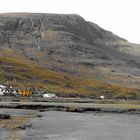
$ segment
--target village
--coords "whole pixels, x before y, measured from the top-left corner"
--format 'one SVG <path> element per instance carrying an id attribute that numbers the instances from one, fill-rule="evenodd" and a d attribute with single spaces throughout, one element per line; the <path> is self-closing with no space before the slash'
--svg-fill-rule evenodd
<path id="1" fill-rule="evenodd" d="M 49 99 L 56 99 L 61 98 L 61 99 L 63 98 L 64 100 L 65 97 L 59 95 L 59 98 L 57 94 L 50 92 L 46 91 L 48 90 L 45 90 L 41 89 L 43 90 L 32 88 L 33 89 L 29 88 L 25 88 L 25 87 L 20 88 L 16 88 L 12 86 L 7 86 L 0 84 L 0 96 L 15 97 L 15 98 L 18 97 L 28 97 L 26 98 L 39 97 Z M 76 99 L 76 98 L 81 100 L 83 99 L 81 97 L 69 96 L 65 98 L 70 99 Z M 106 99 L 104 95 L 100 95 L 100 96 L 95 99 L 97 100 L 102 100 Z M 87 98 L 88 100 L 88 97 L 83 97 L 83 98 Z"/>
<path id="2" fill-rule="evenodd" d="M 33 90 L 32 88 L 32 90 L 29 88 L 20 88 L 22 89 L 15 88 L 11 86 L 7 86 L 0 84 L 0 96 L 9 96 L 20 97 L 24 96 L 28 97 L 26 96 L 31 97 L 42 97 L 52 99 L 57 99 L 57 98 L 56 94 L 52 93 L 49 93 L 49 92 L 45 90 L 46 91 L 42 90 Z"/>

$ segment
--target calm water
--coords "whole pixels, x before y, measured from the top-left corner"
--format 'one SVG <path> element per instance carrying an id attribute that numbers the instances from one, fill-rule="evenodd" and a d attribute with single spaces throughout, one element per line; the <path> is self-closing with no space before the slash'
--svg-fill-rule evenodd
<path id="1" fill-rule="evenodd" d="M 30 129 L 24 134 L 23 139 L 25 140 L 29 139 L 28 140 L 32 139 L 36 140 L 40 139 L 41 140 L 93 140 L 139 140 L 140 138 L 140 116 L 138 115 L 117 114 L 109 114 L 111 113 L 105 114 L 95 114 L 71 113 L 65 112 L 49 111 L 51 112 L 47 112 L 43 113 L 44 117 L 35 119 L 33 120 L 31 129 Z"/>
<path id="2" fill-rule="evenodd" d="M 23 130 L 20 132 L 18 132 L 18 134 L 21 138 L 17 140 L 72 140 L 139 140 L 140 138 L 140 115 L 117 114 L 105 113 L 89 113 L 91 114 L 77 113 L 64 112 L 54 111 L 48 111 L 50 112 L 46 112 L 40 113 L 44 116 L 42 117 L 33 117 L 31 123 L 32 124 L 31 128 L 27 128 L 27 130 Z M 33 115 L 33 116 L 39 112 L 31 110 L 9 109 L 0 109 L 0 113 L 8 113 L 12 115 Z M 0 127 L 0 140 L 7 140 L 9 137 L 9 131 Z M 10 132 L 10 135 L 14 133 Z"/>

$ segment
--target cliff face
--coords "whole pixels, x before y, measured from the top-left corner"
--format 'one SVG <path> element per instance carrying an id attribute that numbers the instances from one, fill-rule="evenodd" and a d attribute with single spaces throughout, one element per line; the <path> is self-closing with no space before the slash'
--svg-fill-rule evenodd
<path id="1" fill-rule="evenodd" d="M 138 77 L 140 74 L 139 66 L 140 68 L 140 46 L 135 44 L 130 43 L 108 31 L 105 30 L 93 23 L 86 21 L 78 15 L 69 15 L 47 14 L 15 13 L 11 14 L 0 14 L 0 48 L 1 52 L 0 55 L 2 64 L 6 61 L 2 61 L 2 59 L 10 59 L 18 58 L 22 61 L 27 61 L 27 67 L 33 64 L 43 69 L 50 70 L 60 73 L 67 74 L 71 76 L 77 76 L 83 78 L 96 79 L 101 80 L 105 82 L 110 83 L 124 84 L 124 86 L 133 86 L 140 82 L 139 81 Z M 7 73 L 7 70 L 3 71 L 5 64 L 0 66 L 3 73 Z M 27 73 L 25 80 L 31 77 Z M 132 79 L 132 83 L 129 82 L 130 78 Z M 127 79 L 124 82 L 124 76 Z M 11 63 L 7 63 L 12 67 Z M 109 80 L 108 76 L 112 76 Z M 6 54 L 4 56 L 2 52 Z M 13 74 L 16 77 L 16 73 Z M 18 82 L 18 78 L 14 78 L 17 80 Z M 9 71 L 12 73 L 14 71 Z"/>

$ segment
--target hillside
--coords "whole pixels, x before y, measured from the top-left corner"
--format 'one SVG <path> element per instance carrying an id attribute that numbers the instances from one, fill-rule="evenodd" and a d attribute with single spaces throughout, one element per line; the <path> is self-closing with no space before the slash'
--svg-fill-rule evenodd
<path id="1" fill-rule="evenodd" d="M 96 24 L 86 21 L 78 15 L 71 15 L 27 13 L 9 13 L 5 14 L 0 14 L 0 82 L 17 86 L 35 86 L 39 88 L 44 88 L 50 91 L 63 95 L 86 95 L 95 96 L 105 94 L 109 96 L 120 96 L 124 95 L 132 97 L 139 93 L 140 75 L 140 54 L 139 56 L 140 49 L 140 45 L 129 43 L 127 40 L 123 39 L 112 33 L 103 29 Z"/>

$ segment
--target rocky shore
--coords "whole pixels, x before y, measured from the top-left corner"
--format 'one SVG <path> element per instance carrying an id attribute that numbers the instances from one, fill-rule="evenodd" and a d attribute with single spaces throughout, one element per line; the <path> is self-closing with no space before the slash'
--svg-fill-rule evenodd
<path id="1" fill-rule="evenodd" d="M 86 112 L 98 112 L 115 113 L 135 113 L 139 114 L 140 112 L 140 105 L 132 104 L 107 104 L 89 103 L 69 103 L 51 102 L 0 102 L 0 108 L 7 108 L 24 109 L 31 109 L 41 111 L 58 111 L 75 112 L 83 113 Z"/>
<path id="2" fill-rule="evenodd" d="M 39 140 L 37 139 L 46 140 L 94 140 L 92 139 L 101 140 L 109 140 L 107 139 L 116 140 L 121 140 L 119 139 L 127 140 L 132 137 L 136 140 L 140 137 L 139 133 L 140 127 L 139 129 L 139 124 L 140 104 L 108 104 L 90 103 L 92 102 L 86 103 L 75 103 L 71 102 L 67 103 L 63 102 L 29 102 L 25 101 L 19 102 L 10 102 L 0 101 L 0 117 L 2 118 L 0 121 L 0 140 L 31 140 Z"/>

